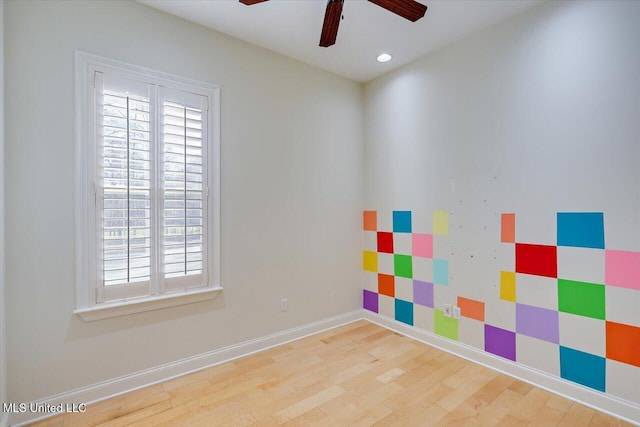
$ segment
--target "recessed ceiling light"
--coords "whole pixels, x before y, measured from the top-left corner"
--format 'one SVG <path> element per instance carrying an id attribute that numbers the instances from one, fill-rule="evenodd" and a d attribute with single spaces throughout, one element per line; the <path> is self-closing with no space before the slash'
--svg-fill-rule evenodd
<path id="1" fill-rule="evenodd" d="M 393 57 L 389 54 L 387 53 L 383 53 L 377 56 L 377 61 L 382 63 L 390 61 L 392 58 Z"/>

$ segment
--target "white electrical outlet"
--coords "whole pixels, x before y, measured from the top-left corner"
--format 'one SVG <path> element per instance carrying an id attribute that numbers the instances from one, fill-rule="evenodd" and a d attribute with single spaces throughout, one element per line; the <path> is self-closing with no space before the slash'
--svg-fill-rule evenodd
<path id="1" fill-rule="evenodd" d="M 461 315 L 461 308 L 456 306 L 454 307 L 453 308 L 453 318 L 458 319 L 460 319 Z"/>
<path id="2" fill-rule="evenodd" d="M 445 317 L 452 317 L 452 308 L 451 304 L 444 304 L 444 308 L 443 312 Z"/>
<path id="3" fill-rule="evenodd" d="M 282 312 L 287 311 L 288 307 L 288 299 L 282 299 L 280 302 L 280 309 Z"/>

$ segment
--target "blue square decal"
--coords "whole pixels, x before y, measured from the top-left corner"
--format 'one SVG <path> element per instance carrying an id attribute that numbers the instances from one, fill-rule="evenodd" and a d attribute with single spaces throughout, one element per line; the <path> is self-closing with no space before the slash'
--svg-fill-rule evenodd
<path id="1" fill-rule="evenodd" d="M 605 245 L 604 238 L 604 222 L 603 213 L 563 213 L 559 212 L 557 215 L 557 245 L 561 246 L 591 248 L 604 249 Z"/>
<path id="2" fill-rule="evenodd" d="M 393 232 L 406 233 L 412 233 L 411 216 L 411 211 L 393 211 Z"/>
<path id="3" fill-rule="evenodd" d="M 585 386 L 604 392 L 605 388 L 606 362 L 605 358 L 594 355 L 569 348 L 560 346 L 560 365 L 561 377 Z"/>
<path id="4" fill-rule="evenodd" d="M 409 325 L 413 326 L 413 304 L 410 302 L 398 299 L 395 299 L 395 320 L 405 323 Z"/>

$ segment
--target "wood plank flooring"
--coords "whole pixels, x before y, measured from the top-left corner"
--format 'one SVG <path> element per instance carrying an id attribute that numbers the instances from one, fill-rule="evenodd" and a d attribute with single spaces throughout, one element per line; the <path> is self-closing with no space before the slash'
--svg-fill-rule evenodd
<path id="1" fill-rule="evenodd" d="M 65 414 L 33 424 L 37 426 L 298 426 L 495 426 L 631 426 L 625 422 L 507 376 L 405 337 L 366 321 L 360 321 L 254 355 L 90 405 L 85 414 Z"/>

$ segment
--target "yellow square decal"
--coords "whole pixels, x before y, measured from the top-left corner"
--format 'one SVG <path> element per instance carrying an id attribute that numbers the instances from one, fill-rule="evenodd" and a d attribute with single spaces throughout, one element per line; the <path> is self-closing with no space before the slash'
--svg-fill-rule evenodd
<path id="1" fill-rule="evenodd" d="M 378 256 L 377 252 L 369 251 L 363 251 L 363 266 L 364 270 L 373 272 L 377 272 L 378 268 Z"/>
<path id="2" fill-rule="evenodd" d="M 516 276 L 515 272 L 501 271 L 500 276 L 500 299 L 508 301 L 515 302 L 516 300 Z"/>
<path id="3" fill-rule="evenodd" d="M 449 211 L 434 211 L 433 216 L 433 235 L 445 235 L 449 234 Z"/>

